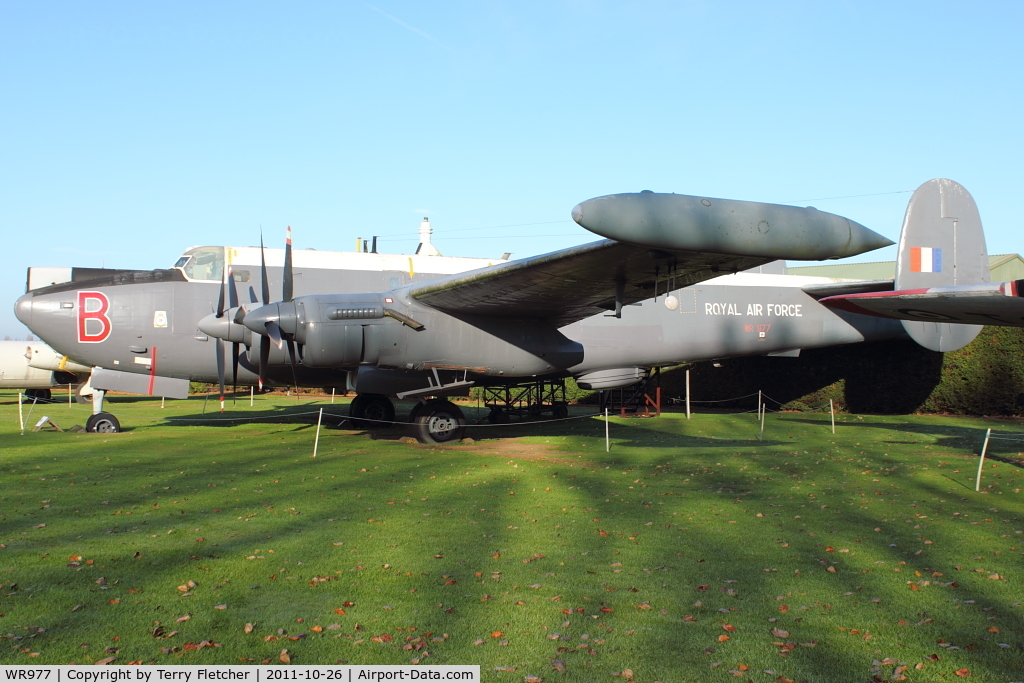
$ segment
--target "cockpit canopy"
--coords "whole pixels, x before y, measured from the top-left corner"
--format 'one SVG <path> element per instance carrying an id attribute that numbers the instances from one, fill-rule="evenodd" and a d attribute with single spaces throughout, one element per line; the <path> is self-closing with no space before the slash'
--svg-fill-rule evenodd
<path id="1" fill-rule="evenodd" d="M 177 261 L 173 267 L 182 271 L 186 278 L 190 281 L 211 281 L 220 282 L 223 276 L 225 259 L 223 246 L 202 246 L 188 249 Z"/>

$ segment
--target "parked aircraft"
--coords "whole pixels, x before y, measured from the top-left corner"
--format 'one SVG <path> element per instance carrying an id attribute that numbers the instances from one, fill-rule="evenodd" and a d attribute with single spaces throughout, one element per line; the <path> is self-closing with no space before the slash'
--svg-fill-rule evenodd
<path id="1" fill-rule="evenodd" d="M 36 341 L 0 341 L 0 387 L 24 389 L 27 398 L 39 400 L 49 400 L 51 396 L 51 388 L 58 386 L 71 386 L 76 389 L 86 385 L 91 369 L 68 360 L 44 343 Z"/>
<path id="2" fill-rule="evenodd" d="M 187 278 L 188 260 L 174 270 L 118 274 L 111 282 L 46 288 L 29 293 L 17 302 L 17 316 L 44 339 L 52 340 L 73 357 L 97 365 L 94 387 L 183 396 L 189 379 L 224 381 L 226 360 L 224 349 L 195 353 L 211 337 L 248 347 L 239 360 L 239 379 L 248 383 L 257 373 L 270 383 L 322 386 L 346 383 L 360 394 L 352 404 L 356 417 L 394 416 L 389 396 L 439 398 L 474 384 L 512 384 L 522 380 L 571 375 L 593 388 L 628 385 L 645 369 L 697 358 L 773 352 L 795 353 L 804 348 L 901 335 L 898 326 L 862 317 L 856 326 L 815 304 L 813 299 L 781 275 L 742 272 L 781 258 L 811 259 L 844 257 L 892 243 L 865 227 L 842 217 L 809 209 L 641 192 L 600 198 L 580 204 L 571 214 L 578 223 L 611 239 L 558 252 L 437 278 L 427 283 L 389 282 L 362 287 L 366 294 L 304 295 L 292 301 L 292 290 L 358 292 L 360 288 L 338 281 L 354 273 L 298 268 L 281 270 L 282 304 L 268 302 L 274 276 L 260 274 L 262 297 L 247 287 L 235 261 L 217 297 L 175 286 Z M 463 417 L 450 401 L 434 400 L 421 403 L 418 419 L 422 438 L 437 440 L 458 436 Z M 316 289 L 315 277 L 334 279 L 334 288 Z M 725 273 L 723 283 L 693 288 Z M 117 429 L 113 416 L 104 415 L 105 427 Z"/>
<path id="3" fill-rule="evenodd" d="M 218 296 L 175 288 L 185 278 L 187 263 L 175 271 L 139 272 L 84 286 L 56 286 L 27 294 L 17 302 L 18 318 L 75 359 L 100 366 L 92 383 L 98 388 L 183 397 L 189 380 L 226 380 L 228 361 L 225 347 L 211 353 L 208 337 L 230 342 L 239 353 L 238 380 L 250 383 L 258 374 L 271 384 L 317 386 L 346 384 L 359 393 L 351 408 L 355 417 L 391 419 L 395 410 L 388 396 L 426 399 L 415 410 L 419 437 L 435 442 L 459 437 L 463 419 L 457 407 L 441 398 L 474 385 L 504 385 L 572 374 L 584 387 L 607 388 L 633 383 L 646 369 L 692 360 L 754 354 L 798 354 L 800 349 L 903 336 L 899 323 L 827 310 L 813 298 L 828 293 L 891 288 L 891 283 L 834 283 L 824 278 L 803 278 L 749 271 L 779 259 L 840 258 L 892 243 L 857 223 L 813 209 L 645 192 L 597 198 L 578 205 L 571 215 L 581 226 L 613 239 L 422 282 L 310 288 L 310 280 L 352 278 L 350 274 L 299 268 L 297 251 L 293 276 L 287 268 L 260 275 L 262 295 L 234 279 L 235 263 Z M 115 418 L 103 413 L 101 427 L 117 429 Z M 280 303 L 270 303 L 270 289 L 282 292 Z M 360 292 L 364 293 L 312 294 L 317 291 Z M 305 294 L 292 300 L 292 289 Z"/>

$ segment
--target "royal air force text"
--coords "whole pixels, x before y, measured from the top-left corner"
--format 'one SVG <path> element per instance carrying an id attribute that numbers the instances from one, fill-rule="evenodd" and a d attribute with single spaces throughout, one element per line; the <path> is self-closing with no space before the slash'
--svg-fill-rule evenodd
<path id="1" fill-rule="evenodd" d="M 773 317 L 803 317 L 802 304 L 778 304 L 774 303 L 762 304 L 757 304 L 721 303 L 705 303 L 705 314 L 717 316 L 750 316 Z"/>

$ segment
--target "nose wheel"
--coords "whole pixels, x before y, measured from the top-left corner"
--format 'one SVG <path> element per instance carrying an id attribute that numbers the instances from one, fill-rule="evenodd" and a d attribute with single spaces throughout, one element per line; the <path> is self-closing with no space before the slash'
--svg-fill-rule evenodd
<path id="1" fill-rule="evenodd" d="M 119 422 L 115 416 L 106 412 L 100 412 L 89 417 L 85 426 L 87 432 L 94 433 L 119 433 L 121 429 Z"/>

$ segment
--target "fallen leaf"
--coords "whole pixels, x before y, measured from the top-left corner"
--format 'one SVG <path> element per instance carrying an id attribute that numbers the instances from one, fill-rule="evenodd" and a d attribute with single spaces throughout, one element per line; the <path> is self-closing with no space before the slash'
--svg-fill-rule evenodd
<path id="1" fill-rule="evenodd" d="M 560 659 L 552 659 L 551 664 L 552 668 L 559 672 L 566 672 L 566 665 L 564 661 Z"/>
<path id="2" fill-rule="evenodd" d="M 254 624 L 250 623 L 246 623 L 243 629 L 243 632 L 247 634 L 251 633 L 254 629 Z"/>
<path id="3" fill-rule="evenodd" d="M 110 664 L 118 658 L 116 656 L 112 656 L 97 661 L 94 665 L 106 665 Z"/>
<path id="4" fill-rule="evenodd" d="M 970 673 L 969 669 L 962 668 L 953 672 L 958 676 L 964 678 L 969 677 Z"/>
<path id="5" fill-rule="evenodd" d="M 282 649 L 280 653 L 278 658 L 280 662 L 287 664 L 291 663 L 291 658 L 288 649 Z"/>
<path id="6" fill-rule="evenodd" d="M 724 635 L 719 635 L 717 639 L 719 643 L 720 642 L 725 642 L 729 640 L 730 638 L 729 636 L 722 634 Z"/>
<path id="7" fill-rule="evenodd" d="M 780 638 L 789 638 L 790 633 L 784 629 L 774 628 L 770 631 L 773 636 Z"/>

